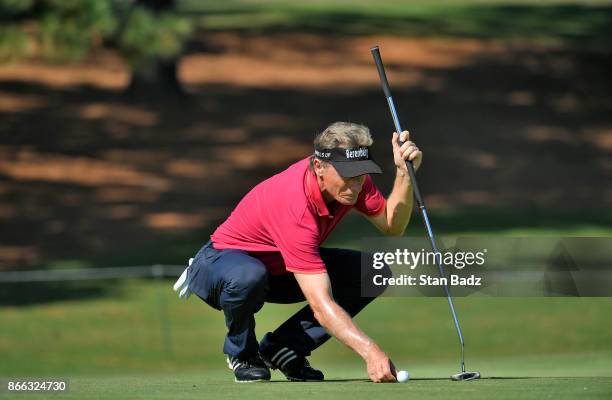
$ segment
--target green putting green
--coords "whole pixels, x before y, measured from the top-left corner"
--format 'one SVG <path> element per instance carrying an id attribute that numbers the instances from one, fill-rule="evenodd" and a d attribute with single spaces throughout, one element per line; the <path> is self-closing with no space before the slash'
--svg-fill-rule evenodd
<path id="1" fill-rule="evenodd" d="M 326 398 L 350 399 L 413 396 L 420 399 L 535 398 L 611 398 L 612 389 L 612 300 L 592 298 L 533 298 L 527 299 L 457 298 L 456 305 L 465 332 L 467 369 L 480 371 L 485 379 L 475 382 L 452 382 L 448 377 L 458 371 L 459 348 L 445 300 L 440 298 L 380 298 L 356 318 L 359 325 L 382 346 L 398 367 L 411 372 L 411 380 L 405 384 L 373 384 L 368 382 L 363 362 L 348 349 L 332 339 L 312 355 L 311 363 L 326 374 L 327 382 L 312 384 L 290 383 L 276 370 L 271 384 L 235 384 L 221 352 L 224 331 L 223 316 L 195 298 L 180 302 L 171 289 L 172 281 L 129 280 L 119 284 L 107 281 L 107 291 L 99 297 L 26 306 L 5 306 L 0 309 L 2 323 L 0 377 L 64 377 L 70 379 L 70 392 L 65 396 L 73 398 L 216 398 L 233 399 L 249 394 L 262 399 L 279 397 L 297 399 L 320 395 Z M 259 337 L 276 326 L 302 305 L 268 305 L 257 316 Z"/>
<path id="2" fill-rule="evenodd" d="M 490 378 L 469 382 L 454 382 L 446 380 L 428 379 L 415 379 L 403 384 L 374 384 L 360 379 L 340 378 L 323 383 L 298 383 L 276 380 L 266 383 L 237 384 L 218 377 L 208 378 L 199 373 L 151 376 L 142 376 L 132 375 L 113 378 L 93 377 L 74 379 L 71 383 L 70 392 L 65 395 L 45 395 L 36 398 L 126 399 L 243 399 L 247 396 L 262 399 L 290 398 L 295 400 L 316 398 L 333 399 L 370 399 L 374 398 L 397 399 L 415 398 L 422 399 L 547 399 L 608 399 L 612 393 L 612 378 L 538 378 L 534 377 L 522 378 Z"/>

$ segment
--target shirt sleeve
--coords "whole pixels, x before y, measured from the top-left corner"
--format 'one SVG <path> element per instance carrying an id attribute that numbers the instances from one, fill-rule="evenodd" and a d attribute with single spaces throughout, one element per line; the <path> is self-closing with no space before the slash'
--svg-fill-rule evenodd
<path id="1" fill-rule="evenodd" d="M 291 272 L 306 273 L 319 273 L 326 272 L 326 267 L 319 253 L 319 235 L 317 226 L 315 221 L 304 221 L 309 217 L 305 214 L 301 221 L 280 223 L 274 231 L 272 235 L 277 248 L 279 249 L 287 270 Z"/>
<path id="2" fill-rule="evenodd" d="M 386 204 L 386 200 L 369 175 L 367 175 L 361 192 L 355 205 L 356 209 L 368 216 L 373 216 L 377 215 L 383 211 Z"/>

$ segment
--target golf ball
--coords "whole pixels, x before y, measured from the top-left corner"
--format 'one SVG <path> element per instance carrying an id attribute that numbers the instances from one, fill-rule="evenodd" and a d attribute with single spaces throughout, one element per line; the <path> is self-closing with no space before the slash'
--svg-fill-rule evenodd
<path id="1" fill-rule="evenodd" d="M 407 371 L 401 370 L 397 372 L 397 381 L 403 383 L 408 381 L 410 377 L 410 375 Z"/>

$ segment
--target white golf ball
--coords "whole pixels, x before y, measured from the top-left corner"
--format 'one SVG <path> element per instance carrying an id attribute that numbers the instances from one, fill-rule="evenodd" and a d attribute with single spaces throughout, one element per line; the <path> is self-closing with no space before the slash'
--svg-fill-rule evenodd
<path id="1" fill-rule="evenodd" d="M 397 381 L 401 383 L 404 383 L 408 381 L 410 377 L 410 375 L 407 371 L 401 370 L 397 372 Z"/>

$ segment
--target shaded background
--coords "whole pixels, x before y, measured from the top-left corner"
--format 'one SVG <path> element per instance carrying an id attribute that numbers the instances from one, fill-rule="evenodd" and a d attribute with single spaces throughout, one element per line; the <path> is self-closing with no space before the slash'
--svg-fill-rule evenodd
<path id="1" fill-rule="evenodd" d="M 183 263 L 194 254 L 245 193 L 262 180 L 311 153 L 313 137 L 334 120 L 354 121 L 369 126 L 375 139 L 374 154 L 387 174 L 374 179 L 385 194 L 391 189 L 393 165 L 389 140 L 393 127 L 369 49 L 379 44 L 402 123 L 425 154 L 418 178 L 438 233 L 594 235 L 611 235 L 612 69 L 612 3 L 608 1 L 375 1 L 202 1 L 190 0 L 86 1 L 28 1 L 0 0 L 0 271 Z M 221 315 L 191 300 L 188 307 L 177 302 L 168 290 L 169 282 L 115 281 L 0 284 L 2 327 L 0 348 L 7 357 L 2 373 L 108 373 L 120 370 L 173 370 L 223 367 L 220 352 L 223 329 Z M 609 370 L 611 305 L 608 299 L 480 301 L 461 299 L 467 333 L 481 341 L 472 352 L 486 364 L 490 358 L 548 355 L 530 363 L 535 374 L 561 364 L 582 365 L 584 374 Z M 363 327 L 401 359 L 433 363 L 429 373 L 455 356 L 456 345 L 445 304 L 437 299 L 386 299 L 361 316 Z M 367 222 L 349 216 L 327 244 L 357 247 L 359 237 L 376 234 Z M 273 329 L 295 306 L 271 306 L 260 315 L 261 327 Z M 356 365 L 360 362 L 334 342 L 319 360 Z M 200 354 L 187 353 L 178 343 L 201 343 L 203 334 L 208 339 Z M 409 306 L 420 328 L 395 318 Z M 408 233 L 422 235 L 421 219 L 415 214 Z M 400 340 L 408 331 L 414 339 L 409 345 Z M 500 309 L 514 317 L 501 318 Z"/>
<path id="2" fill-rule="evenodd" d="M 87 2 L 16 2 L 33 6 L 9 14 L 11 0 L 4 3 L 3 64 L 0 68 L 0 269 L 28 268 L 62 264 L 99 266 L 165 262 L 180 263 L 200 245 L 253 185 L 310 153 L 313 136 L 335 120 L 348 120 L 369 125 L 376 140 L 375 155 L 388 173 L 376 180 L 385 194 L 391 189 L 393 167 L 389 141 L 393 127 L 368 48 L 380 44 L 401 119 L 426 156 L 418 177 L 437 230 L 462 229 L 513 229 L 536 225 L 573 230 L 587 225 L 610 230 L 612 123 L 610 32 L 612 9 L 606 2 L 471 2 L 429 3 L 389 1 L 374 5 L 368 2 L 209 2 L 187 1 Z M 54 17 L 60 27 L 74 22 L 74 31 L 46 27 Z M 465 220 L 461 217 L 476 210 L 494 214 Z M 167 28 L 158 20 L 174 18 Z M 140 23 L 141 13 L 152 19 Z"/>

